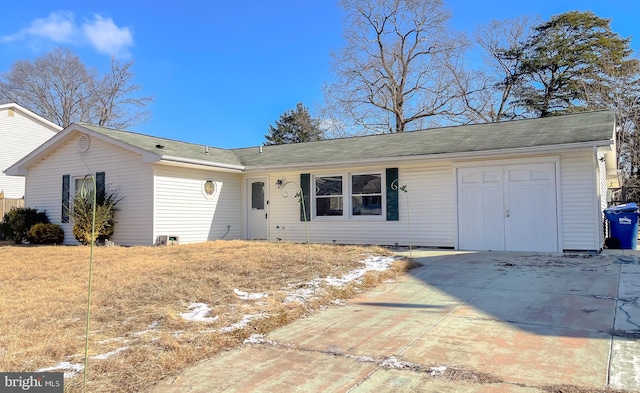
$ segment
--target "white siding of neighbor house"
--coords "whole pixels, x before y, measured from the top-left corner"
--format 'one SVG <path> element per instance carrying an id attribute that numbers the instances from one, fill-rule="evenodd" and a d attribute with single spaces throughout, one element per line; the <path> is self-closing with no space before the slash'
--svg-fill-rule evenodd
<path id="1" fill-rule="evenodd" d="M 394 166 L 399 168 L 400 186 L 407 185 L 407 194 L 399 190 L 399 221 L 385 221 L 386 216 L 383 208 L 383 216 L 370 219 L 359 217 L 347 218 L 348 212 L 345 211 L 345 217 L 314 219 L 312 210 L 312 218 L 308 225 L 309 237 L 312 242 L 332 243 L 335 239 L 337 244 L 379 244 L 392 245 L 396 243 L 403 245 L 409 245 L 409 232 L 412 245 L 450 247 L 454 246 L 455 223 L 453 219 L 455 206 L 453 195 L 453 170 L 450 163 L 441 164 L 404 165 Z M 277 172 L 269 174 L 270 183 L 269 208 L 269 240 L 274 241 L 278 240 L 300 242 L 306 241 L 304 221 L 300 221 L 299 203 L 295 197 L 302 172 Z M 341 174 L 345 176 L 351 173 L 384 172 L 387 166 L 304 171 L 313 175 L 322 175 Z M 283 190 L 286 196 L 274 186 L 277 179 L 296 182 L 286 186 Z"/>
<path id="2" fill-rule="evenodd" d="M 143 163 L 140 155 L 91 137 L 89 150 L 85 152 L 79 152 L 77 140 L 81 134 L 77 134 L 38 163 L 29 169 L 26 181 L 26 191 L 25 206 L 45 210 L 49 219 L 52 223 L 61 225 L 65 233 L 65 244 L 77 244 L 72 232 L 73 222 L 61 223 L 62 207 L 62 175 L 70 174 L 72 185 L 74 176 L 81 177 L 89 173 L 104 172 L 106 185 L 119 190 L 119 196 L 123 198 L 118 205 L 119 210 L 116 215 L 117 224 L 111 240 L 120 245 L 153 244 L 152 226 L 153 222 L 153 169 L 151 164 Z"/>
<path id="3" fill-rule="evenodd" d="M 178 236 L 181 244 L 207 241 L 207 240 L 244 238 L 243 213 L 243 204 L 241 200 L 241 175 L 237 174 L 169 166 L 165 165 L 155 165 L 154 186 L 155 190 L 154 211 L 155 209 L 154 238 L 164 235 L 171 236 Z M 203 190 L 203 183 L 209 179 L 214 181 L 217 187 L 217 192 L 210 198 L 205 197 Z"/>
<path id="4" fill-rule="evenodd" d="M 593 150 L 561 154 L 561 201 L 563 250 L 597 250 L 601 248 L 601 221 L 596 212 L 601 205 L 601 201 L 598 195 L 600 186 L 597 182 L 597 172 Z"/>
<path id="5" fill-rule="evenodd" d="M 6 198 L 22 198 L 25 194 L 25 182 L 24 177 L 8 176 L 2 172 L 15 163 L 56 134 L 54 130 L 38 121 L 24 114 L 20 110 L 9 108 L 2 108 L 0 111 L 0 192 L 3 191 Z"/>

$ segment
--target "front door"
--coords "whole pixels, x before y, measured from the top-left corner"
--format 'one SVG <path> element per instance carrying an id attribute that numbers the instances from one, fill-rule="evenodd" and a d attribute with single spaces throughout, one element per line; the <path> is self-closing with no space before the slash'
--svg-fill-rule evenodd
<path id="1" fill-rule="evenodd" d="M 268 215 L 267 178 L 251 178 L 247 180 L 247 207 L 248 211 L 247 216 L 247 233 L 248 239 L 253 239 L 266 240 L 268 236 Z"/>

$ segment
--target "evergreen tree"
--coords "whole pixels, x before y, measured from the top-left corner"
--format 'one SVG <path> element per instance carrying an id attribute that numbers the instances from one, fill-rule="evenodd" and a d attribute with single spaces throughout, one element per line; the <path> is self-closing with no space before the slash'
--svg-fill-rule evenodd
<path id="1" fill-rule="evenodd" d="M 601 18 L 590 12 L 571 11 L 553 17 L 535 28 L 534 33 L 522 46 L 511 51 L 522 51 L 517 55 L 522 57 L 518 76 L 522 84 L 518 102 L 529 110 L 542 117 L 591 108 L 583 95 L 584 86 L 602 84 L 606 78 L 606 71 L 601 65 L 601 58 L 617 64 L 623 63 L 631 53 L 630 40 L 622 38 L 610 29 L 610 20 Z"/>
<path id="2" fill-rule="evenodd" d="M 308 109 L 302 103 L 298 103 L 295 110 L 287 110 L 276 122 L 275 128 L 273 125 L 269 125 L 269 134 L 265 135 L 266 141 L 265 145 L 275 145 L 323 140 L 323 131 L 320 129 L 318 120 L 311 117 Z"/>

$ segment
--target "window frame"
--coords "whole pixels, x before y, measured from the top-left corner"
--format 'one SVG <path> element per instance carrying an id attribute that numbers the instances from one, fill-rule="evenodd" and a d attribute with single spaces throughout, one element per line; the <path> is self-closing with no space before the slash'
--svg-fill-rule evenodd
<path id="1" fill-rule="evenodd" d="M 347 171 L 343 172 L 311 173 L 310 182 L 311 187 L 310 194 L 310 198 L 311 220 L 318 221 L 386 221 L 386 176 L 384 168 L 351 172 Z M 372 215 L 353 215 L 353 176 L 358 176 L 360 175 L 376 175 L 380 176 L 381 188 L 380 187 L 381 206 L 381 210 L 380 214 Z M 317 215 L 317 194 L 316 179 L 326 177 L 341 177 L 342 181 L 342 215 L 325 216 Z M 329 198 L 332 196 L 320 196 L 320 198 Z M 357 194 L 360 195 L 374 195 L 372 194 Z"/>
<path id="2" fill-rule="evenodd" d="M 384 171 L 363 171 L 361 172 L 355 172 L 349 173 L 349 218 L 355 220 L 363 220 L 386 221 L 386 210 L 385 175 Z M 354 208 L 353 199 L 354 195 L 353 190 L 353 176 L 361 176 L 363 175 L 376 175 L 380 176 L 380 191 L 379 195 L 381 198 L 380 214 L 358 215 L 353 214 L 353 206 Z M 375 194 L 358 194 L 358 196 L 364 195 L 369 196 L 378 195 L 377 193 Z"/>

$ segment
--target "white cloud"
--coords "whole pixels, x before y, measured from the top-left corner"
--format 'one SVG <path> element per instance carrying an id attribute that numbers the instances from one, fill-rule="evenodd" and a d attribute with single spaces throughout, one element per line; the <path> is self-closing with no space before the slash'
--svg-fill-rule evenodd
<path id="1" fill-rule="evenodd" d="M 0 43 L 26 42 L 33 47 L 39 47 L 43 45 L 35 45 L 50 42 L 56 44 L 71 44 L 77 46 L 90 45 L 96 52 L 112 56 L 128 56 L 130 47 L 134 44 L 132 30 L 128 27 L 118 27 L 111 18 L 106 18 L 97 14 L 93 15 L 93 19 L 85 22 L 79 28 L 74 19 L 74 13 L 67 11 L 51 12 L 46 18 L 39 18 L 32 21 L 28 26 L 13 34 L 0 36 Z"/>
<path id="2" fill-rule="evenodd" d="M 133 45 L 133 36 L 129 27 L 118 27 L 111 18 L 105 18 L 96 14 L 93 21 L 88 23 L 83 23 L 83 31 L 90 44 L 100 53 L 110 55 L 124 55 L 128 54 L 128 48 Z"/>
<path id="3" fill-rule="evenodd" d="M 77 34 L 77 29 L 73 18 L 73 14 L 69 12 L 61 11 L 59 12 L 51 12 L 47 18 L 39 18 L 32 21 L 30 25 L 11 35 L 1 37 L 2 42 L 9 42 L 33 39 L 42 39 L 51 41 L 55 43 L 73 43 L 74 38 Z"/>

